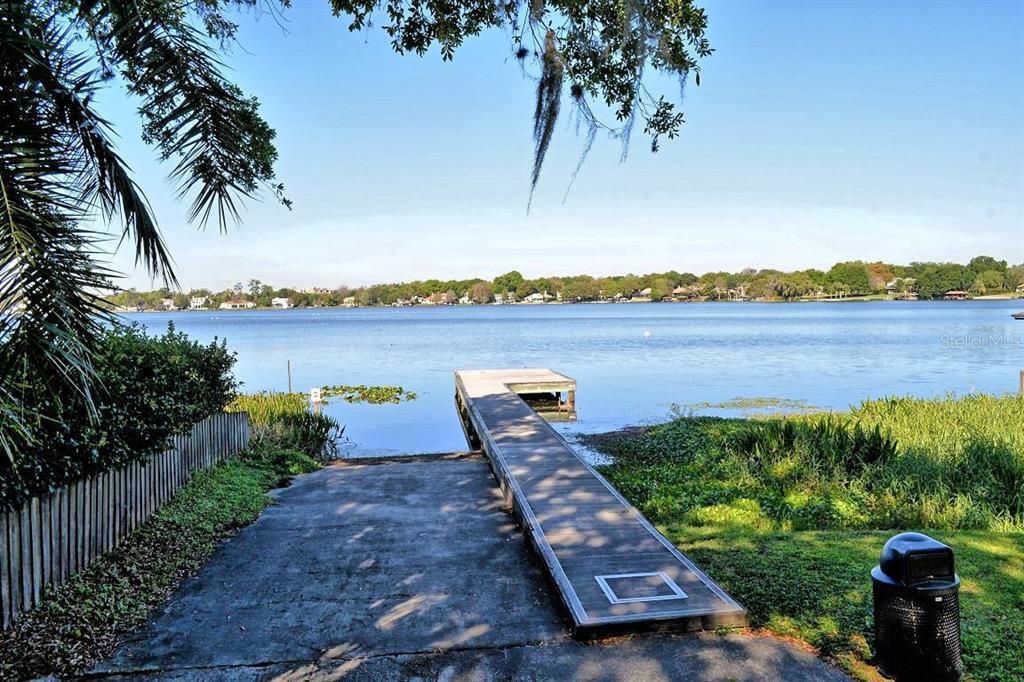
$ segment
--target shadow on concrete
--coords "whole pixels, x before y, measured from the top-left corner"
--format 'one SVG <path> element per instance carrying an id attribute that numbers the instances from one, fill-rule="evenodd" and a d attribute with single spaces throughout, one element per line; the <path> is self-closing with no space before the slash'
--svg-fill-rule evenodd
<path id="1" fill-rule="evenodd" d="M 346 463 L 298 478 L 255 523 L 224 544 L 199 574 L 187 581 L 149 625 L 125 641 L 112 658 L 90 672 L 95 677 L 174 680 L 365 679 L 684 679 L 843 679 L 842 675 L 807 653 L 770 639 L 741 636 L 684 636 L 652 635 L 594 643 L 572 641 L 554 598 L 480 456 Z"/>

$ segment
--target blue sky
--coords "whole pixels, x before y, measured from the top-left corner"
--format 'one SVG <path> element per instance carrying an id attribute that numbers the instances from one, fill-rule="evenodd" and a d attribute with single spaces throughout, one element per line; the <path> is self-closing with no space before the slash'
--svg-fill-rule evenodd
<path id="1" fill-rule="evenodd" d="M 423 58 L 394 55 L 382 30 L 353 35 L 328 11 L 326 0 L 296 0 L 281 26 L 266 15 L 242 17 L 241 45 L 226 59 L 238 84 L 261 99 L 265 116 L 278 131 L 278 174 L 295 206 L 291 212 L 269 200 L 247 203 L 243 225 L 224 234 L 191 226 L 152 150 L 139 142 L 133 103 L 114 90 L 103 95 L 101 105 L 120 133 L 118 144 L 152 203 L 174 256 L 182 286 L 217 288 L 252 277 L 281 286 L 334 286 L 429 278 L 489 277 L 514 268 L 526 275 L 729 270 L 751 267 L 827 267 L 837 260 L 959 260 L 981 253 L 1024 262 L 1024 2 L 706 2 L 715 54 L 704 62 L 701 87 L 688 87 L 682 136 L 653 156 L 639 134 L 626 163 L 620 163 L 618 143 L 599 138 L 565 203 L 562 199 L 582 144 L 564 112 L 529 215 L 526 210 L 532 153 L 533 82 L 522 77 L 503 33 L 496 31 L 468 42 L 449 64 L 433 53 Z M 128 276 L 123 285 L 151 288 L 126 247 L 113 260 Z"/>

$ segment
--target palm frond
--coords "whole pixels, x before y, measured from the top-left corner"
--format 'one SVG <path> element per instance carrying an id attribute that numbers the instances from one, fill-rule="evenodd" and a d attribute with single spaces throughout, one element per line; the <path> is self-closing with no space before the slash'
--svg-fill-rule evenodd
<path id="1" fill-rule="evenodd" d="M 54 22 L 35 13 L 35 4 L 10 2 L 0 20 L 0 352 L 0 448 L 9 449 L 24 433 L 25 413 L 20 409 L 22 393 L 44 384 L 57 401 L 67 390 L 77 393 L 90 405 L 95 382 L 91 361 L 105 313 L 99 304 L 98 293 L 109 286 L 106 272 L 93 260 L 96 235 L 80 228 L 90 209 L 89 190 L 97 181 L 95 160 L 83 143 L 83 130 L 69 127 L 69 118 L 63 104 L 54 98 L 54 84 L 68 83 L 81 62 L 68 57 L 70 36 L 54 29 Z"/>
<path id="2" fill-rule="evenodd" d="M 259 103 L 222 77 L 223 67 L 200 31 L 188 23 L 185 5 L 152 0 L 85 0 L 80 13 L 103 54 L 109 55 L 109 61 L 123 65 L 121 72 L 131 91 L 143 98 L 144 139 L 155 146 L 164 160 L 177 159 L 171 175 L 181 197 L 192 197 L 189 220 L 205 225 L 214 217 L 221 230 L 238 221 L 241 202 L 256 195 L 261 187 L 268 187 L 287 205 L 291 204 L 280 195 L 281 186 L 273 184 L 273 165 L 278 156 L 273 143 L 275 132 L 259 115 Z"/>
<path id="3" fill-rule="evenodd" d="M 130 237 L 134 239 L 137 264 L 143 264 L 152 275 L 162 277 L 166 286 L 177 286 L 172 261 L 148 202 L 130 174 L 130 170 L 118 154 L 107 134 L 111 125 L 90 107 L 90 101 L 101 79 L 97 70 L 88 68 L 89 61 L 84 54 L 70 51 L 71 27 L 58 28 L 53 22 L 48 21 L 39 40 L 28 42 L 26 56 L 32 66 L 28 75 L 43 89 L 58 116 L 82 154 L 83 167 L 78 182 L 85 202 L 98 201 L 107 221 L 117 216 L 123 221 L 122 240 Z"/>
<path id="4" fill-rule="evenodd" d="M 16 454 L 21 448 L 32 441 L 32 434 L 24 419 L 24 414 L 18 402 L 13 397 L 6 388 L 0 386 L 0 452 L 9 460 L 13 462 Z"/>

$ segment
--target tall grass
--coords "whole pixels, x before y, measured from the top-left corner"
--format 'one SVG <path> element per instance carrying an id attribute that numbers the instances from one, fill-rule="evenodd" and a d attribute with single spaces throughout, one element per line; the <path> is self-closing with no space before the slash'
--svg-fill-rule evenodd
<path id="1" fill-rule="evenodd" d="M 866 402 L 847 413 L 781 416 L 759 419 L 724 419 L 688 416 L 650 429 L 638 436 L 598 439 L 594 444 L 617 458 L 604 472 L 645 511 L 658 519 L 700 525 L 747 525 L 767 529 L 905 528 L 1024 530 L 1024 399 L 1014 396 L 949 397 L 937 399 L 891 398 Z"/>
<path id="2" fill-rule="evenodd" d="M 338 442 L 345 429 L 334 419 L 326 415 L 313 413 L 308 410 L 306 395 L 296 393 L 260 393 L 238 396 L 226 409 L 230 412 L 248 411 L 252 430 L 253 450 L 258 451 L 274 450 L 297 451 L 318 460 L 334 459 L 338 453 Z"/>
<path id="3" fill-rule="evenodd" d="M 866 402 L 851 412 L 849 418 L 853 424 L 883 428 L 899 446 L 900 454 L 877 474 L 876 486 L 884 488 L 890 497 L 920 505 L 924 519 L 937 521 L 948 527 L 1024 529 L 1024 398 L 1013 396 L 972 395 L 965 397 L 934 400 L 895 398 Z"/>
<path id="4" fill-rule="evenodd" d="M 248 412 L 250 424 L 257 427 L 266 426 L 283 415 L 307 412 L 307 397 L 300 393 L 260 393 L 239 395 L 227 406 L 226 411 L 231 412 Z"/>

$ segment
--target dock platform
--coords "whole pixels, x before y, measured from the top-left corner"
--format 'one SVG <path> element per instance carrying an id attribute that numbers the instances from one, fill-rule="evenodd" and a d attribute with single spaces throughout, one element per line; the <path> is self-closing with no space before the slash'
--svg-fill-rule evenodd
<path id="1" fill-rule="evenodd" d="M 520 394 L 552 393 L 570 396 L 566 404 L 573 404 L 577 385 L 573 379 L 547 369 L 510 369 L 506 370 L 466 370 L 455 372 L 456 401 L 469 444 L 484 450 L 494 474 L 524 533 L 542 560 L 572 620 L 574 633 L 580 636 L 656 628 L 690 630 L 747 625 L 746 611 L 698 568 L 631 505 L 544 420 L 520 398 Z"/>

